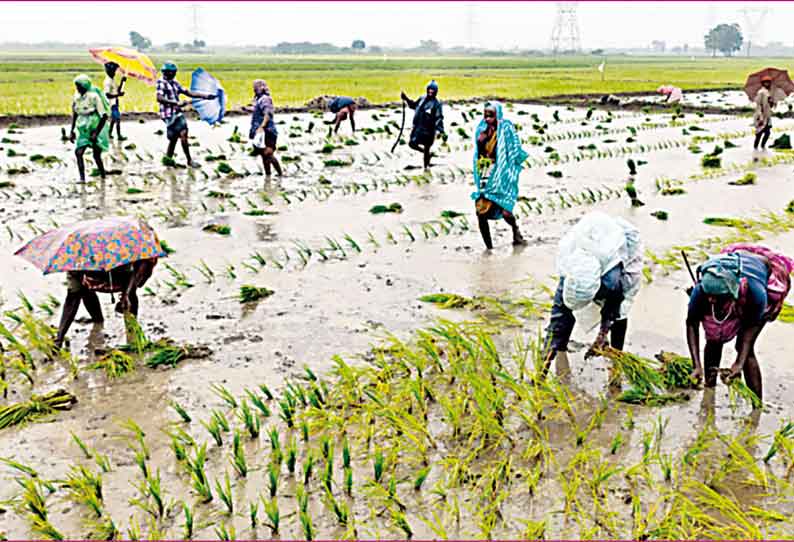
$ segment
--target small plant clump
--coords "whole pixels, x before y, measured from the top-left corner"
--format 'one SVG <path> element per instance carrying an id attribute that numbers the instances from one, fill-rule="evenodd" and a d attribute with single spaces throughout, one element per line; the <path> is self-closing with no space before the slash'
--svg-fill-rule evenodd
<path id="1" fill-rule="evenodd" d="M 226 224 L 210 224 L 203 227 L 203 231 L 211 233 L 215 233 L 226 236 L 231 234 L 231 227 Z"/>
<path id="2" fill-rule="evenodd" d="M 240 287 L 239 299 L 240 303 L 248 303 L 269 297 L 274 294 L 274 291 L 264 287 L 257 287 L 249 285 L 244 285 Z"/>
<path id="3" fill-rule="evenodd" d="M 731 185 L 739 186 L 752 185 L 756 184 L 757 176 L 754 172 L 747 172 L 744 176 L 737 180 L 729 182 L 730 186 Z"/>
<path id="4" fill-rule="evenodd" d="M 661 221 L 667 221 L 669 217 L 668 213 L 666 211 L 660 210 L 658 211 L 652 212 L 651 215 Z"/>
<path id="5" fill-rule="evenodd" d="M 60 389 L 43 395 L 32 395 L 28 401 L 18 403 L 10 404 L 0 407 L 0 429 L 2 429 L 32 421 L 51 414 L 58 410 L 67 410 L 78 401 L 74 395 L 64 390 Z"/>
<path id="6" fill-rule="evenodd" d="M 369 212 L 372 214 L 403 213 L 403 208 L 401 204 L 395 202 L 391 204 L 387 205 L 376 205 L 370 208 Z"/>

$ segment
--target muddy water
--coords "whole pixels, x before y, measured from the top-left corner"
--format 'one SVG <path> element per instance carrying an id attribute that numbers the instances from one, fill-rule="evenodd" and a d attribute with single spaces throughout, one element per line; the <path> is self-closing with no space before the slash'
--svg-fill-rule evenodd
<path id="1" fill-rule="evenodd" d="M 6 230 L 0 231 L 1 309 L 16 308 L 18 290 L 37 302 L 48 294 L 63 297 L 62 275 L 44 277 L 12 253 L 37 230 L 89 217 L 131 213 L 145 215 L 176 252 L 163 262 L 186 274 L 193 287 L 172 289 L 166 265 L 159 265 L 142 301 L 141 322 L 148 335 L 208 345 L 214 352 L 207 360 L 187 360 L 171 371 L 144 369 L 115 381 L 84 367 L 94 359 L 94 350 L 124 343 L 121 320 L 110 316 L 102 329 L 77 322 L 70 332 L 71 348 L 84 368 L 75 382 L 61 366 L 40 374 L 36 391 L 60 386 L 71 389 L 81 402 L 53 420 L 0 432 L 0 457 L 12 457 L 57 479 L 81 456 L 68 433 L 73 432 L 111 458 L 115 470 L 104 477 L 107 506 L 120 528 L 128 526 L 137 471 L 118 423 L 131 417 L 143 428 L 152 456 L 149 464 L 160 468 L 165 488 L 183 487 L 164 430 L 178 418 L 167 406 L 169 398 L 178 401 L 199 421 L 222 403 L 208 388 L 220 382 L 236 394 L 260 382 L 278 390 L 285 379 L 302 374 L 304 364 L 321 373 L 336 353 L 353 359 L 389 332 L 405 337 L 439 317 L 467 317 L 417 302 L 421 294 L 442 291 L 464 294 L 517 297 L 534 293 L 533 283 L 554 287 L 556 241 L 583 212 L 594 208 L 625 217 L 640 227 L 647 248 L 657 252 L 726 232 L 702 225 L 703 216 L 758 216 L 768 209 L 779 213 L 787 202 L 792 166 L 759 167 L 757 186 L 728 186 L 739 174 L 685 184 L 687 196 L 663 197 L 656 192 L 656 178 L 685 178 L 700 171 L 700 158 L 683 147 L 528 168 L 521 174 L 521 194 L 555 202 L 561 189 L 573 194 L 604 186 L 621 191 L 627 177 L 626 158 L 643 159 L 636 184 L 645 207 L 632 208 L 624 196 L 594 204 L 522 214 L 518 220 L 530 245 L 514 249 L 505 223 L 492 226 L 496 249 L 485 254 L 471 211 L 470 140 L 457 135 L 454 121 L 470 135 L 474 124 L 451 107 L 446 115 L 450 137 L 429 176 L 404 168 L 421 162 L 405 145 L 389 153 L 395 134 L 357 135 L 358 146 L 345 145 L 346 135 L 335 141 L 341 148 L 322 154 L 325 129 L 313 115 L 282 116 L 279 143 L 289 147 L 280 156 L 301 156 L 300 162 L 285 164 L 286 178 L 265 179 L 243 146 L 227 142 L 234 125 L 247 132 L 242 118 L 215 130 L 193 121 L 190 128 L 200 146 L 191 149 L 203 166 L 198 172 L 160 166 L 164 143 L 161 123 L 127 124 L 123 127 L 136 149 L 114 148 L 105 167 L 123 170 L 106 180 L 77 185 L 70 145 L 61 143 L 59 127 L 32 128 L 11 136 L 21 143 L 3 146 L 27 154 L 55 155 L 65 162 L 48 169 L 2 153 L 0 179 L 15 183 L 0 194 L 0 210 Z M 662 349 L 684 352 L 685 271 L 657 277 L 642 289 L 632 312 L 627 350 L 650 355 Z M 638 429 L 644 429 L 660 415 L 669 420 L 665 445 L 674 454 L 691 442 L 710 414 L 724 433 L 740 433 L 747 409 L 732 410 L 724 386 L 711 393 L 695 392 L 690 402 L 661 409 L 633 409 Z M 766 329 L 757 346 L 765 377 L 767 410 L 754 420 L 756 432 L 770 434 L 790 415 L 791 369 L 786 361 L 794 353 L 786 324 L 773 324 Z M 552 135 L 593 129 L 599 123 L 619 131 L 642 123 L 645 115 L 616 115 L 610 123 L 601 111 L 583 127 L 585 111 L 539 106 L 516 106 L 507 114 L 521 125 L 524 139 L 533 134 L 530 113 L 538 114 Z M 633 143 L 624 142 L 629 133 L 552 141 L 528 148 L 533 159 L 543 159 L 549 145 L 562 155 L 594 142 L 601 149 L 692 139 L 676 126 L 638 132 Z M 607 368 L 602 360 L 583 362 L 583 348 L 570 352 L 568 383 L 587 405 L 606 392 Z M 709 130 L 692 135 L 715 135 L 748 130 L 748 119 L 689 117 L 684 120 Z M 70 536 L 84 535 L 76 505 L 58 500 L 51 521 Z M 421 224 L 438 219 L 442 209 L 468 213 L 468 230 L 460 219 L 448 234 L 423 232 Z M 242 283 L 275 289 L 275 296 L 251 306 L 241 306 L 235 297 Z M 236 490 L 239 510 L 266 488 L 264 468 Z M 723 153 L 724 166 L 752 161 L 750 136 L 731 138 L 738 146 Z M 0 515 L 0 531 L 15 539 L 30 536 L 26 523 L 9 510 Z M 359 125 L 374 128 L 401 119 L 397 110 L 362 112 Z M 580 314 L 573 340 L 582 346 L 592 339 L 597 312 Z M 559 507 L 556 502 L 507 507 L 514 517 L 541 517 Z M 617 406 L 594 439 L 607 446 L 627 409 Z M 253 174 L 233 179 L 217 174 L 207 156 L 220 153 L 236 172 Z M 499 343 L 506 349 L 515 334 L 534 337 L 543 322 L 528 322 L 523 330 L 506 329 Z M 619 458 L 629 464 L 642 455 L 636 430 Z M 794 253 L 794 233 L 766 238 L 772 247 Z M 405 211 L 397 215 L 370 215 L 370 206 L 399 202 Z M 233 230 L 228 238 L 200 230 L 208 222 L 228 223 Z M 340 241 L 346 252 L 329 251 L 329 261 L 321 261 L 316 250 L 327 247 L 326 236 Z M 214 474 L 226 469 L 226 454 L 211 450 L 208 462 Z M 343 536 L 318 510 L 315 516 L 323 536 Z M 571 535 L 570 527 L 551 519 L 547 536 Z M 315 250 L 305 267 L 295 250 L 295 240 Z M 361 536 L 395 536 L 401 533 L 375 524 Z M 262 217 L 244 216 L 251 203 L 279 214 Z M 344 185 L 375 182 L 377 187 L 345 194 Z M 477 527 L 468 524 L 449 536 L 477 536 Z M 353 160 L 351 167 L 324 167 L 325 159 Z M 27 397 L 28 387 L 14 383 L 10 399 Z M 263 456 L 264 439 L 247 449 L 250 458 Z M 282 536 L 302 536 L 294 516 Z M 509 520 L 503 535 L 517 537 L 521 524 Z M 219 519 L 216 508 L 202 508 L 202 522 Z M 668 210 L 671 220 L 662 223 L 649 215 L 654 210 Z M 17 486 L 0 484 L 0 500 L 12 496 Z M 8 167 L 31 167 L 32 173 L 8 176 Z M 411 522 L 417 536 L 435 536 L 418 522 Z M 233 194 L 231 200 L 208 197 L 211 190 Z M 268 258 L 263 268 L 250 257 L 256 251 Z M 342 240 L 347 233 L 360 245 L 360 253 Z M 210 281 L 197 270 L 204 263 L 215 275 Z M 234 519 L 239 535 L 247 531 L 245 518 Z M 546 494 L 559 495 L 559 487 L 549 479 Z M 113 315 L 110 299 L 103 299 L 105 315 Z M 561 180 L 546 175 L 552 169 L 564 172 Z M 169 498 L 190 500 L 190 494 L 172 493 Z M 194 420 L 192 434 L 207 435 Z M 652 116 L 652 122 L 669 122 L 669 116 Z M 142 194 L 127 194 L 129 186 L 143 189 Z M 555 124 L 551 116 L 557 108 L 562 122 Z M 311 134 L 302 133 L 311 121 L 316 124 Z M 209 526 L 199 534 L 216 536 Z M 408 225 L 415 241 L 402 231 Z M 706 151 L 715 143 L 700 143 Z"/>

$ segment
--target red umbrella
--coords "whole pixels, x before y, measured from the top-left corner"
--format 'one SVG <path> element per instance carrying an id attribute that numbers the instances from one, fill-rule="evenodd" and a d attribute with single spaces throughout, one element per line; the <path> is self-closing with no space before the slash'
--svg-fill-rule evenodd
<path id="1" fill-rule="evenodd" d="M 748 76 L 744 89 L 748 97 L 751 101 L 755 101 L 758 92 L 762 86 L 761 82 L 763 78 L 768 77 L 771 79 L 772 85 L 770 92 L 772 98 L 776 101 L 781 101 L 790 94 L 794 93 L 794 83 L 789 76 L 788 71 L 775 68 L 766 68 Z"/>

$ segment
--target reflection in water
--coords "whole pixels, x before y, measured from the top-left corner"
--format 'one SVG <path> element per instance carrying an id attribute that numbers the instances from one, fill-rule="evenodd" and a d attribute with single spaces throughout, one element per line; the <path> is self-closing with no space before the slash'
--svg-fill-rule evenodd
<path id="1" fill-rule="evenodd" d="M 257 240 L 267 242 L 277 241 L 278 237 L 274 231 L 273 222 L 257 221 L 255 227 Z"/>

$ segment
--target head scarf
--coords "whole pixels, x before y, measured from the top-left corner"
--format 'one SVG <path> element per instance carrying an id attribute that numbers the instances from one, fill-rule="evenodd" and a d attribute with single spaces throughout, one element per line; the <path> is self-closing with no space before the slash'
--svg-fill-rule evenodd
<path id="1" fill-rule="evenodd" d="M 175 72 L 177 71 L 177 67 L 175 63 L 171 62 L 166 62 L 162 65 L 161 70 L 161 72 L 169 71 L 173 71 Z"/>
<path id="2" fill-rule="evenodd" d="M 720 296 L 729 295 L 734 299 L 738 299 L 740 288 L 741 266 L 740 256 L 737 254 L 728 254 L 730 255 L 719 256 L 711 259 L 702 265 L 698 270 L 700 277 L 700 282 L 703 292 L 708 295 Z"/>
<path id="3" fill-rule="evenodd" d="M 438 92 L 439 88 L 437 83 L 435 80 L 431 80 L 427 85 L 426 89 L 432 89 Z"/>
<path id="4" fill-rule="evenodd" d="M 73 80 L 74 84 L 78 86 L 87 92 L 93 92 L 97 94 L 100 98 L 105 108 L 109 110 L 110 106 L 105 94 L 102 90 L 97 87 L 93 85 L 91 80 L 88 76 L 84 74 L 80 74 Z"/>
<path id="5" fill-rule="evenodd" d="M 257 79 L 253 81 L 253 88 L 255 95 L 259 96 L 263 94 L 270 95 L 270 91 L 269 87 L 266 82 L 262 79 Z"/>
<path id="6" fill-rule="evenodd" d="M 564 277 L 563 294 L 563 302 L 570 309 L 575 311 L 583 308 L 594 299 L 600 287 L 601 281 L 601 265 L 596 257 L 581 249 L 576 249 L 569 257 L 565 266 L 568 271 Z"/>

